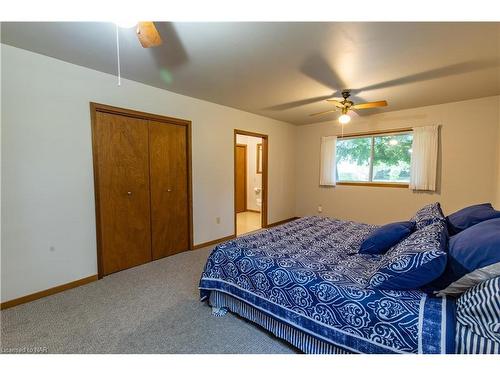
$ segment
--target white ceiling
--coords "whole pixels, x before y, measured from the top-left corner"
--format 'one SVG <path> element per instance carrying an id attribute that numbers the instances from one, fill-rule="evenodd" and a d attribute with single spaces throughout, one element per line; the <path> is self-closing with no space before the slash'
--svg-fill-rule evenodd
<path id="1" fill-rule="evenodd" d="M 341 89 L 350 88 L 356 92 L 355 101 L 387 100 L 390 104 L 386 108 L 359 112 L 365 114 L 457 101 L 500 94 L 500 23 L 168 23 L 155 23 L 165 43 L 161 47 L 150 49 L 142 49 L 132 29 L 120 29 L 120 42 L 122 75 L 126 78 L 179 93 L 296 124 L 303 124 L 336 118 L 338 114 L 312 119 L 308 114 L 330 109 L 330 105 L 322 99 L 338 95 Z M 116 74 L 115 26 L 110 23 L 82 23 L 55 22 L 51 23 L 2 23 L 1 42 L 111 74 Z"/>

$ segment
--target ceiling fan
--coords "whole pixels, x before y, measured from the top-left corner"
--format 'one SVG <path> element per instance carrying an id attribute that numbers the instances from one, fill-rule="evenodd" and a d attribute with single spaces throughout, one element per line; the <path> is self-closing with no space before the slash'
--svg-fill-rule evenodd
<path id="1" fill-rule="evenodd" d="M 160 35 L 153 22 L 117 22 L 117 26 L 124 28 L 130 28 L 135 27 L 138 39 L 144 49 L 145 48 L 155 47 L 162 44 L 162 40 Z"/>
<path id="2" fill-rule="evenodd" d="M 345 89 L 341 92 L 342 98 L 338 98 L 326 99 L 326 101 L 331 103 L 336 107 L 330 110 L 312 114 L 309 116 L 318 116 L 323 115 L 341 110 L 342 114 L 338 119 L 340 123 L 344 124 L 348 123 L 352 119 L 348 114 L 350 111 L 356 113 L 353 109 L 359 110 L 387 106 L 388 104 L 386 100 L 371 102 L 365 102 L 356 104 L 348 98 L 351 96 L 351 90 Z"/>
<path id="3" fill-rule="evenodd" d="M 122 21 L 114 22 L 116 26 L 116 45 L 117 67 L 118 86 L 121 86 L 121 76 L 120 53 L 119 28 L 124 28 L 129 29 L 134 27 L 139 41 L 143 48 L 147 48 L 154 47 L 158 46 L 162 44 L 162 40 L 160 35 L 153 22 L 139 22 L 126 20 Z"/>
<path id="4" fill-rule="evenodd" d="M 344 104 L 344 101 L 350 101 L 349 108 L 345 105 L 335 107 L 337 111 L 342 110 L 346 116 L 341 119 L 346 124 L 350 119 L 348 112 L 354 112 L 353 109 L 359 109 L 374 108 L 370 106 L 368 108 L 362 101 L 357 95 L 370 91 L 388 88 L 445 77 L 474 72 L 485 69 L 496 68 L 500 67 L 500 62 L 499 58 L 473 60 L 457 63 L 428 70 L 389 80 L 347 90 L 349 96 L 345 97 L 343 93 L 341 98 L 337 97 L 337 88 L 351 86 L 343 80 L 336 70 L 331 67 L 327 59 L 320 54 L 313 54 L 307 58 L 300 67 L 300 72 L 323 86 L 327 87 L 332 90 L 329 94 L 317 96 L 279 104 L 266 108 L 267 110 L 276 111 L 282 111 L 315 103 L 330 99 L 338 102 Z M 331 110 L 312 115 L 310 116 L 318 116 L 336 111 Z M 388 102 L 382 101 L 383 104 L 378 106 L 386 106 Z"/>

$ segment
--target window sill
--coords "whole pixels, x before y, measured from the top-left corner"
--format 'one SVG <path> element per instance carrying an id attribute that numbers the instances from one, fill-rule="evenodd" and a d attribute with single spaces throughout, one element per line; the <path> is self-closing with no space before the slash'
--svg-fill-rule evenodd
<path id="1" fill-rule="evenodd" d="M 402 188 L 409 188 L 409 184 L 401 183 L 389 183 L 369 182 L 337 182 L 337 185 L 354 186 L 360 186 L 381 187 Z"/>

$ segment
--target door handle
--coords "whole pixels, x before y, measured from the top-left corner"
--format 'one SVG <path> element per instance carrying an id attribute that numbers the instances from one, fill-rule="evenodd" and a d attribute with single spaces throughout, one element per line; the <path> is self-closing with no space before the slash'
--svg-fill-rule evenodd
<path id="1" fill-rule="evenodd" d="M 132 194 L 131 190 L 130 192 L 129 190 L 127 193 L 128 196 L 131 196 Z"/>
<path id="2" fill-rule="evenodd" d="M 166 192 L 171 192 L 173 190 L 170 188 L 166 190 L 168 191 Z"/>

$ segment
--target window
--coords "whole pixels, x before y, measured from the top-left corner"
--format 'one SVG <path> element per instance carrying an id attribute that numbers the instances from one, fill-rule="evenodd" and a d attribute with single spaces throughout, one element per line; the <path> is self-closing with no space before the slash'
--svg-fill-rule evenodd
<path id="1" fill-rule="evenodd" d="M 397 133 L 338 138 L 336 148 L 336 166 L 337 180 L 340 184 L 345 183 L 360 183 L 406 185 L 410 182 L 410 161 L 411 157 L 413 136 L 411 132 L 405 132 L 403 133 Z"/>

